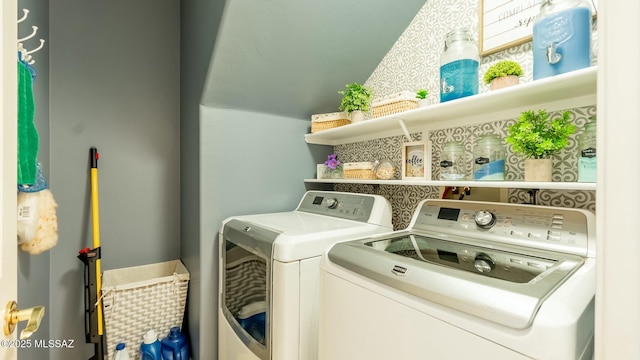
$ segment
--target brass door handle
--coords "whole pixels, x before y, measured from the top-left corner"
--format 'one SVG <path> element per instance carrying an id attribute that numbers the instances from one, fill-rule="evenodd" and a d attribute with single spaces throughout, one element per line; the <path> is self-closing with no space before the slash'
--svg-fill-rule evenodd
<path id="1" fill-rule="evenodd" d="M 6 337 L 13 333 L 18 322 L 27 320 L 27 324 L 20 334 L 20 339 L 25 339 L 29 337 L 38 330 L 45 312 L 45 308 L 42 306 L 36 306 L 31 308 L 20 310 L 17 307 L 17 301 L 9 301 L 6 306 L 4 316 L 4 333 Z"/>

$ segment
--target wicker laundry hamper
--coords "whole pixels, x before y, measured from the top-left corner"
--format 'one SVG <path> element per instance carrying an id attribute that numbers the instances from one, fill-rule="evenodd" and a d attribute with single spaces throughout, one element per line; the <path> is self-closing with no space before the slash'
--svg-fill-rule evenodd
<path id="1" fill-rule="evenodd" d="M 102 297 L 105 327 L 107 358 L 111 359 L 118 343 L 124 342 L 132 359 L 139 359 L 138 349 L 146 332 L 151 329 L 155 330 L 160 337 L 166 336 L 172 326 L 182 327 L 190 274 L 180 259 L 153 264 L 103 271 L 102 282 Z"/>

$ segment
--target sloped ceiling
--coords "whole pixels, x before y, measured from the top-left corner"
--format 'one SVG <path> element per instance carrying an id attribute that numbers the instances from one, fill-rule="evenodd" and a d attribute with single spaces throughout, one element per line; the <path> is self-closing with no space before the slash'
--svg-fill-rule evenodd
<path id="1" fill-rule="evenodd" d="M 345 84 L 355 82 L 364 83 L 427 0 L 404 0 L 400 1 L 374 0 L 227 0 L 210 63 L 208 75 L 203 89 L 202 104 L 210 107 L 236 109 L 306 119 L 312 114 L 337 111 L 341 97 L 336 91 L 345 89 Z"/>

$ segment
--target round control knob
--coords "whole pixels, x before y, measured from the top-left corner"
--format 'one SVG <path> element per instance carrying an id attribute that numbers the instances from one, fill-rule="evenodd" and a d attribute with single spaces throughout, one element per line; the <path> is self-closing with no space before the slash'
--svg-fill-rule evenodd
<path id="1" fill-rule="evenodd" d="M 333 198 L 328 198 L 326 201 L 326 207 L 330 209 L 335 209 L 338 205 L 339 204 L 337 199 Z"/>
<path id="2" fill-rule="evenodd" d="M 487 254 L 481 253 L 476 256 L 474 263 L 474 267 L 480 272 L 483 273 L 487 273 L 491 271 L 495 268 L 495 263 Z"/>
<path id="3" fill-rule="evenodd" d="M 474 218 L 477 226 L 482 229 L 488 229 L 495 225 L 496 221 L 496 216 L 492 213 L 488 211 L 484 210 L 481 210 L 476 213 Z"/>

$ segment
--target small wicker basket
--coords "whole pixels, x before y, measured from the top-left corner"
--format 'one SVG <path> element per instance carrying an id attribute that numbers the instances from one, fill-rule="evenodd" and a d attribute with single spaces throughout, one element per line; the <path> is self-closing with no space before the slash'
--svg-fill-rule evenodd
<path id="1" fill-rule="evenodd" d="M 312 115 L 311 120 L 311 134 L 316 132 L 333 128 L 350 124 L 351 122 L 349 114 L 345 112 L 333 112 L 335 113 L 316 114 Z"/>
<path id="2" fill-rule="evenodd" d="M 374 163 L 370 162 L 352 162 L 350 163 L 344 163 L 343 168 L 343 178 L 348 179 L 363 179 L 361 180 L 370 179 L 376 179 L 373 169 L 374 169 Z"/>
<path id="3" fill-rule="evenodd" d="M 371 117 L 375 118 L 402 112 L 418 108 L 418 102 L 414 92 L 408 91 L 404 91 L 402 92 L 393 94 L 383 98 L 375 100 L 372 103 Z"/>

